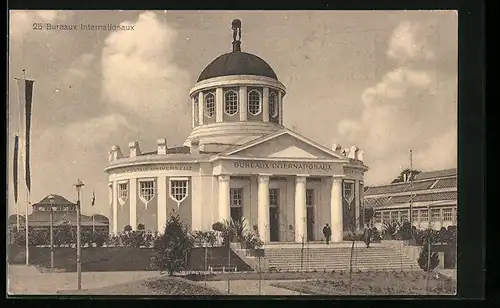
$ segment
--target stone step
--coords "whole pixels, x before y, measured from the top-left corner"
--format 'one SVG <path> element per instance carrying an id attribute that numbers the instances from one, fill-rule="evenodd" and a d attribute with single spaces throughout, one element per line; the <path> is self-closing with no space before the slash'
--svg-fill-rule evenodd
<path id="1" fill-rule="evenodd" d="M 353 264 L 353 268 L 362 267 L 367 267 L 371 268 L 375 270 L 379 268 L 406 268 L 419 267 L 418 264 L 405 264 L 401 265 L 381 264 Z M 348 264 L 303 264 L 302 267 L 328 268 L 348 268 L 351 266 Z M 270 267 L 285 268 L 301 268 L 300 264 L 269 264 Z"/>
<path id="2" fill-rule="evenodd" d="M 368 263 L 362 262 L 364 263 L 353 263 L 354 266 L 370 266 L 374 267 L 381 266 L 393 266 L 397 267 L 406 266 L 415 266 L 417 265 L 412 262 L 405 262 L 397 264 L 393 263 Z M 349 266 L 349 263 L 337 263 L 307 262 L 302 263 L 305 265 L 318 266 Z M 300 263 L 288 263 L 274 262 L 270 262 L 267 264 L 274 266 L 300 266 Z"/>
<path id="3" fill-rule="evenodd" d="M 317 266 L 317 267 L 312 266 L 294 267 L 287 267 L 269 266 L 281 270 L 298 271 L 309 270 L 326 271 L 331 270 L 347 271 L 351 268 L 347 266 L 331 266 L 321 267 Z M 374 271 L 381 270 L 406 270 L 421 269 L 417 266 L 397 267 L 393 266 L 377 267 L 365 266 L 354 267 L 353 265 L 353 270 L 358 270 L 362 269 Z"/>
<path id="4" fill-rule="evenodd" d="M 334 251 L 322 252 L 310 251 L 304 251 L 303 253 L 305 254 L 326 255 L 349 255 L 352 253 L 349 251 L 342 252 Z M 378 251 L 362 252 L 358 251 L 354 251 L 354 254 L 371 255 L 387 255 L 396 254 L 400 254 L 403 252 L 396 252 Z M 289 252 L 267 252 L 266 250 L 265 255 L 289 255 L 302 254 L 302 253 L 301 251 Z"/>
<path id="5" fill-rule="evenodd" d="M 317 253 L 344 253 L 352 251 L 349 249 L 327 249 L 323 250 L 311 249 L 304 249 L 304 251 L 307 251 Z M 302 251 L 301 249 L 287 250 L 272 250 L 266 249 L 265 252 L 268 253 L 275 253 L 279 254 L 288 253 L 294 253 Z M 364 250 L 356 249 L 353 250 L 362 253 L 379 252 L 383 252 L 387 253 L 389 251 L 386 249 L 370 249 L 372 248 Z"/>
<path id="6" fill-rule="evenodd" d="M 284 260 L 303 259 L 326 259 L 324 260 L 333 259 L 351 259 L 351 257 L 349 256 L 333 256 L 335 255 L 327 256 L 316 256 L 306 255 L 302 256 L 298 255 L 295 255 L 291 256 L 267 256 L 264 258 L 271 259 L 280 259 Z M 377 256 L 361 255 L 359 255 L 352 256 L 352 259 L 383 259 L 387 260 L 388 259 L 392 260 L 409 259 L 411 259 L 406 256 L 400 256 L 396 255 L 390 256 Z"/>

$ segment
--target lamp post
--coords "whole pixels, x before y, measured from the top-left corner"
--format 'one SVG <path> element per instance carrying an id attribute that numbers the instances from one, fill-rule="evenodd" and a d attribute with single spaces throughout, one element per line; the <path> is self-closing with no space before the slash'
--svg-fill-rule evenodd
<path id="1" fill-rule="evenodd" d="M 53 232 L 53 211 L 55 200 L 55 198 L 52 194 L 48 196 L 48 198 L 50 205 L 50 266 L 52 270 L 54 267 L 54 251 Z"/>
<path id="2" fill-rule="evenodd" d="M 80 196 L 80 192 L 84 184 L 79 178 L 74 186 L 76 187 L 77 195 L 77 203 L 76 207 L 77 215 L 77 289 L 81 291 L 81 229 L 81 215 Z"/>

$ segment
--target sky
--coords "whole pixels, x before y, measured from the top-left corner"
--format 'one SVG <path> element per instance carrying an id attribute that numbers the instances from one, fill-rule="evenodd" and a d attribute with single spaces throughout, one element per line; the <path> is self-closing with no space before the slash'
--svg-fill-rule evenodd
<path id="1" fill-rule="evenodd" d="M 79 177 L 86 184 L 82 193 L 82 213 L 87 214 L 99 213 L 110 216 L 107 175 L 104 171 L 111 146 L 117 143 L 126 154 L 129 142 L 138 140 L 143 151 L 154 151 L 157 138 L 166 137 L 170 146 L 180 146 L 191 130 L 191 113 L 189 93 L 202 70 L 216 57 L 232 50 L 231 20 L 238 18 L 242 21 L 242 51 L 255 54 L 267 61 L 287 88 L 284 104 L 284 125 L 329 148 L 335 143 L 347 147 L 356 145 L 364 151 L 364 162 L 370 169 L 365 175 L 365 185 L 388 183 L 409 165 L 409 149 L 413 150 L 413 167 L 423 171 L 457 167 L 457 105 L 458 17 L 456 11 L 11 11 L 9 32 L 8 173 L 8 184 L 12 183 L 13 140 L 19 126 L 19 99 L 15 79 L 25 68 L 27 77 L 35 80 L 33 103 L 31 149 L 32 185 L 30 201 L 34 204 L 49 194 L 59 194 L 74 202 L 77 198 L 73 185 Z M 128 30 L 49 30 L 47 25 L 125 25 Z M 9 214 L 16 213 L 12 185 L 8 186 Z M 19 213 L 23 214 L 26 197 L 21 193 Z M 93 190 L 96 196 L 96 207 L 89 205 Z M 35 31 L 33 23 L 43 23 L 43 29 Z"/>

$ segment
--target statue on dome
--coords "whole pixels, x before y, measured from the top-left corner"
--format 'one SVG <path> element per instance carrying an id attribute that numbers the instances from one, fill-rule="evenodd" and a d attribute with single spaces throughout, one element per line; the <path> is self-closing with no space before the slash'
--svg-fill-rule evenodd
<path id="1" fill-rule="evenodd" d="M 233 41 L 239 41 L 241 38 L 241 21 L 238 19 L 236 19 L 232 21 L 233 39 Z"/>

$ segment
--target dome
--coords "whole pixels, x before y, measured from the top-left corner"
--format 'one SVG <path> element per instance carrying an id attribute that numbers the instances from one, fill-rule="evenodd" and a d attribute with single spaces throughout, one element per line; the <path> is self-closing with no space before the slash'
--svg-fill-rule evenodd
<path id="1" fill-rule="evenodd" d="M 268 77 L 273 79 L 278 80 L 277 75 L 267 62 L 255 55 L 249 53 L 238 51 L 232 51 L 234 52 L 227 53 L 220 56 L 214 60 L 203 70 L 198 79 L 197 82 L 212 78 L 233 75 L 251 75 Z"/>

